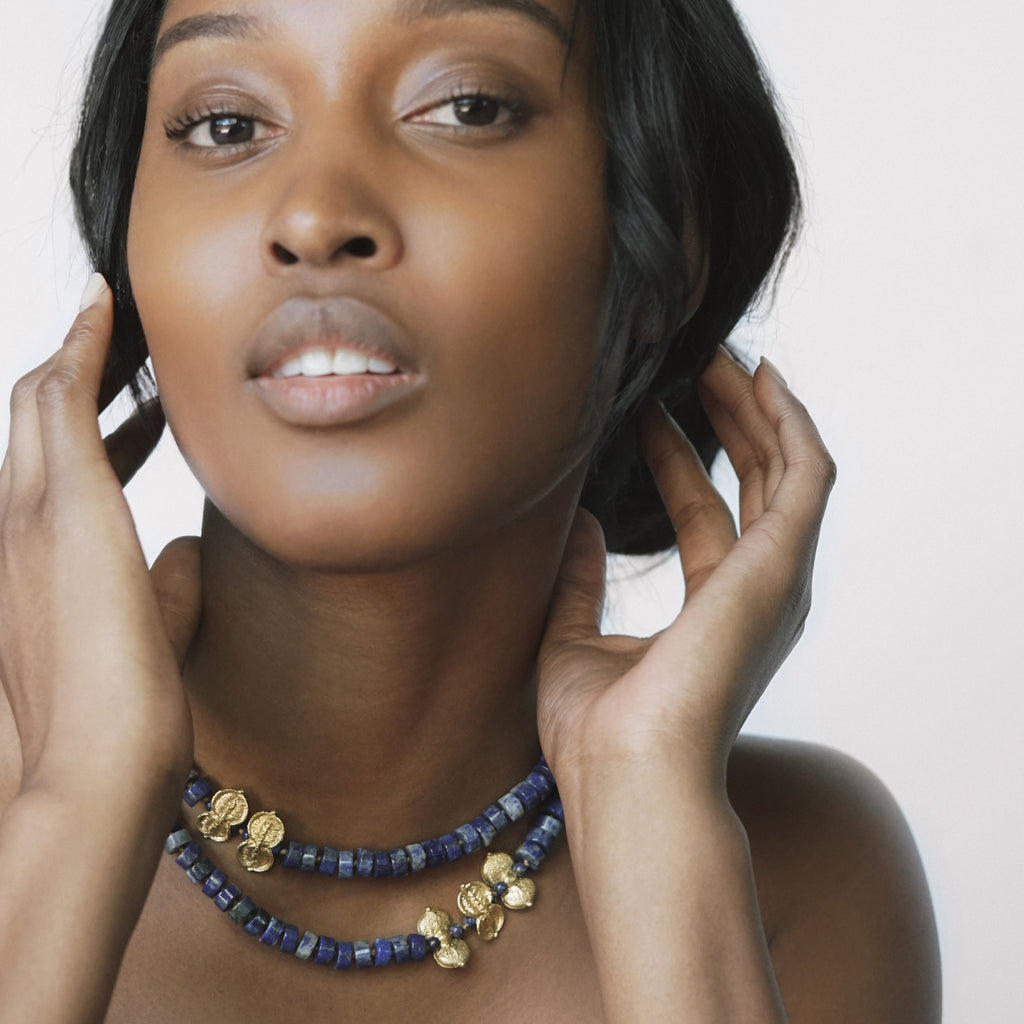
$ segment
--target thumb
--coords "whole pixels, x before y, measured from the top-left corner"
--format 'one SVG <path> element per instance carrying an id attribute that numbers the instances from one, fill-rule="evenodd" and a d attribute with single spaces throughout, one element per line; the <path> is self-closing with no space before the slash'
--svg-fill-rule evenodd
<path id="1" fill-rule="evenodd" d="M 605 594 L 605 574 L 606 552 L 602 528 L 595 517 L 584 509 L 578 509 L 567 542 L 555 587 L 549 612 L 547 636 L 548 642 L 559 642 L 593 636 L 599 632 Z"/>
<path id="2" fill-rule="evenodd" d="M 179 668 L 183 667 L 188 650 L 199 623 L 201 608 L 201 595 L 199 541 L 198 537 L 179 537 L 168 544 L 152 566 L 151 577 L 168 636 L 173 648 Z"/>

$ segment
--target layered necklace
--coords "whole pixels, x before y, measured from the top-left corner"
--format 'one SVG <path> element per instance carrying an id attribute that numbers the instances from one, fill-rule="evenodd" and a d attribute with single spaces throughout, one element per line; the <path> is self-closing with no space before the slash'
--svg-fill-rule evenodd
<path id="1" fill-rule="evenodd" d="M 273 811 L 258 811 L 250 816 L 248 802 L 242 789 L 217 789 L 197 769 L 191 772 L 182 798 L 188 807 L 205 806 L 197 821 L 198 840 L 188 829 L 176 824 L 166 842 L 165 850 L 222 913 L 262 945 L 298 959 L 344 971 L 425 961 L 428 953 L 444 968 L 463 968 L 471 957 L 467 937 L 474 932 L 484 942 L 493 941 L 505 926 L 505 911 L 529 909 L 537 898 L 533 877 L 563 829 L 563 812 L 553 776 L 542 756 L 529 775 L 470 821 L 443 835 L 386 850 L 366 848 L 342 849 L 287 839 L 284 821 Z M 459 922 L 444 910 L 427 907 L 411 934 L 345 942 L 298 927 L 260 907 L 203 854 L 202 841 L 222 843 L 239 836 L 237 859 L 246 872 L 265 873 L 279 863 L 286 869 L 345 880 L 399 878 L 463 859 L 486 848 L 504 829 L 536 810 L 532 825 L 514 854 L 488 852 L 480 872 L 481 878 L 461 885 L 456 902 L 462 918 Z"/>

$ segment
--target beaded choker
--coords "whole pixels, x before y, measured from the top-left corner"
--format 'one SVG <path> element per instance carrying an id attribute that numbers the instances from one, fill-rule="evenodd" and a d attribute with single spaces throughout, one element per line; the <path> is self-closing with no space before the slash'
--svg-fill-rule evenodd
<path id="1" fill-rule="evenodd" d="M 401 877 L 457 860 L 490 845 L 497 834 L 536 808 L 540 810 L 514 856 L 492 852 L 485 858 L 480 880 L 462 884 L 456 901 L 463 917 L 460 925 L 445 911 L 427 907 L 414 933 L 370 940 L 343 941 L 298 928 L 260 907 L 211 862 L 188 830 L 176 825 L 164 848 L 223 913 L 262 944 L 302 960 L 343 970 L 425 961 L 428 951 L 442 968 L 465 967 L 471 952 L 464 936 L 473 931 L 486 943 L 495 939 L 505 924 L 505 910 L 529 909 L 536 898 L 536 885 L 529 875 L 539 869 L 552 843 L 563 830 L 563 813 L 553 778 L 542 756 L 530 775 L 470 822 L 442 836 L 385 851 L 367 849 L 343 850 L 296 841 L 285 842 L 284 825 L 274 812 L 261 811 L 249 818 L 238 852 L 239 861 L 248 871 L 267 872 L 280 855 L 284 867 L 341 879 Z M 208 798 L 206 812 L 197 820 L 201 837 L 223 843 L 248 818 L 248 805 L 242 790 L 214 790 L 209 781 L 192 771 L 183 798 L 189 808 Z"/>

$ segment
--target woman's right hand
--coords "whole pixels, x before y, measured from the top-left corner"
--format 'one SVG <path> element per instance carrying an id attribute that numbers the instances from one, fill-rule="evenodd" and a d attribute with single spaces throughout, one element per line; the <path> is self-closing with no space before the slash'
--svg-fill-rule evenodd
<path id="1" fill-rule="evenodd" d="M 115 796 L 130 776 L 134 786 L 151 786 L 150 795 L 160 803 L 179 790 L 192 760 L 192 724 L 179 673 L 199 617 L 200 599 L 197 543 L 193 538 L 172 542 L 149 571 L 121 488 L 156 446 L 137 414 L 104 443 L 98 423 L 103 376 L 113 321 L 113 295 L 98 274 L 87 285 L 82 308 L 58 353 L 17 383 L 12 399 L 9 447 L 0 472 L 0 675 L 20 738 L 22 763 L 21 793 L 41 788 L 66 800 L 85 793 L 91 801 Z M 162 413 L 154 406 L 154 418 L 160 426 Z"/>

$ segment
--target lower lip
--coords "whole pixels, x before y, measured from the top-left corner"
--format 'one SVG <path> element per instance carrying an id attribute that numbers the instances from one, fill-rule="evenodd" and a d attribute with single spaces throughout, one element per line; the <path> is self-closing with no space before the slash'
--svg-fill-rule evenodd
<path id="1" fill-rule="evenodd" d="M 419 382 L 416 376 L 400 373 L 387 375 L 363 374 L 348 376 L 329 376 L 317 378 L 295 377 L 286 378 L 256 377 L 251 382 L 257 394 L 280 420 L 303 427 L 331 427 L 352 424 L 368 419 L 409 396 L 416 389 Z"/>

